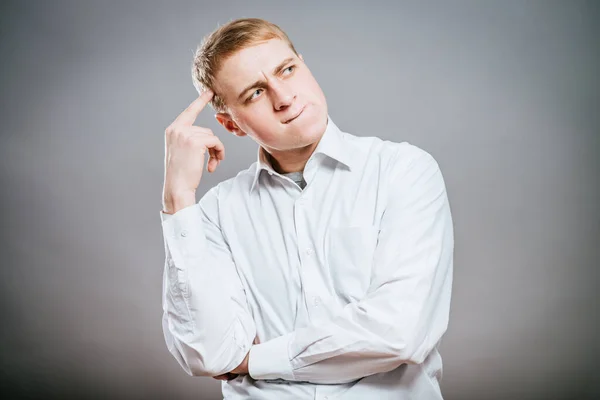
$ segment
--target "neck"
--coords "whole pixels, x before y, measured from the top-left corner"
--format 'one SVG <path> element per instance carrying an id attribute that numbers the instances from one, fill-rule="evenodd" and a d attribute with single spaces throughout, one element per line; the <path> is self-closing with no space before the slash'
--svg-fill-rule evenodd
<path id="1" fill-rule="evenodd" d="M 282 174 L 294 172 L 302 172 L 308 160 L 318 145 L 326 131 L 329 120 L 329 116 L 327 115 L 325 126 L 325 128 L 317 141 L 304 147 L 290 150 L 282 151 L 262 146 L 264 152 L 271 165 L 276 172 Z"/>
<path id="2" fill-rule="evenodd" d="M 304 147 L 285 151 L 274 150 L 274 149 L 264 150 L 274 170 L 279 173 L 282 174 L 293 172 L 299 172 L 304 170 L 306 163 L 318 145 L 319 141 L 316 142 Z"/>

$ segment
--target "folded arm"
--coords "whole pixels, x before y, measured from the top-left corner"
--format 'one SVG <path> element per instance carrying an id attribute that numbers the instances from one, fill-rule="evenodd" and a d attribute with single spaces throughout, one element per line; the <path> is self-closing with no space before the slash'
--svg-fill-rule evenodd
<path id="1" fill-rule="evenodd" d="M 249 375 L 255 379 L 279 379 L 329 384 L 349 382 L 373 374 L 392 370 L 404 363 L 422 363 L 443 335 L 448 325 L 453 263 L 453 226 L 444 181 L 436 161 L 426 152 L 415 147 L 417 151 L 411 162 L 398 170 L 390 180 L 387 206 L 381 222 L 379 238 L 373 261 L 371 284 L 365 297 L 359 301 L 346 305 L 338 315 L 329 321 L 313 324 L 252 347 L 249 356 Z"/>
<path id="2" fill-rule="evenodd" d="M 245 293 L 238 275 L 228 246 L 219 227 L 218 216 L 217 187 L 212 187 L 199 202 L 182 209 L 172 215 L 161 213 L 165 252 L 162 299 L 163 313 L 162 322 L 163 332 L 168 349 L 187 373 L 196 376 L 216 376 L 235 369 L 245 358 L 256 335 L 256 327 L 247 305 Z"/>

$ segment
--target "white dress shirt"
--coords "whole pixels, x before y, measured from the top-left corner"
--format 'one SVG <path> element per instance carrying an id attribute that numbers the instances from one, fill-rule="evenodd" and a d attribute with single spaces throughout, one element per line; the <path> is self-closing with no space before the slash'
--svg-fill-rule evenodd
<path id="1" fill-rule="evenodd" d="M 249 352 L 249 373 L 221 383 L 224 399 L 442 399 L 439 384 L 443 367 L 437 347 L 448 325 L 453 269 L 453 224 L 444 181 L 437 163 L 429 153 L 407 142 L 396 143 L 375 137 L 360 137 L 341 131 L 329 117 L 326 130 L 302 172 L 307 185 L 302 190 L 292 179 L 275 172 L 259 145 L 258 160 L 247 169 L 209 189 L 199 202 L 170 215 L 160 212 L 166 253 L 163 288 L 163 330 L 167 347 L 185 371 L 193 376 L 215 376 L 235 369 Z"/>

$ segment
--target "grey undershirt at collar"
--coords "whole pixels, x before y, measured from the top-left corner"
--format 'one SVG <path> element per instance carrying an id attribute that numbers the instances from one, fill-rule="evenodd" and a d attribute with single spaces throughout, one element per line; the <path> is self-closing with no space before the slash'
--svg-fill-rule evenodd
<path id="1" fill-rule="evenodd" d="M 303 177 L 303 173 L 301 172 L 292 172 L 288 173 L 285 173 L 281 175 L 286 176 L 291 179 L 303 190 L 306 185 L 306 183 Z"/>

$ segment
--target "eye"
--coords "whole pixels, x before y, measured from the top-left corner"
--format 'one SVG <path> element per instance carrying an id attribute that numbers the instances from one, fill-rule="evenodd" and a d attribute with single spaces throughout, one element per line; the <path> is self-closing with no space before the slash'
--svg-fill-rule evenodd
<path id="1" fill-rule="evenodd" d="M 248 100 L 252 100 L 253 99 L 257 96 L 259 95 L 262 90 L 263 89 L 256 89 L 248 99 Z"/>
<path id="2" fill-rule="evenodd" d="M 295 70 L 295 65 L 292 65 L 283 70 L 283 74 L 285 75 L 289 75 L 293 70 L 294 68 Z M 289 73 L 285 73 L 288 71 L 289 69 Z"/>

